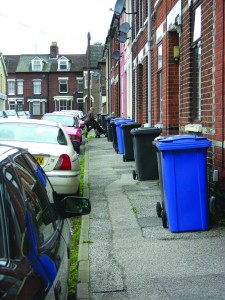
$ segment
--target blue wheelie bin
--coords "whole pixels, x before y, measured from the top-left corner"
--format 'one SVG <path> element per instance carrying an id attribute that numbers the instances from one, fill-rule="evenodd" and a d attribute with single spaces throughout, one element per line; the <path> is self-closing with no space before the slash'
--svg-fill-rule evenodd
<path id="1" fill-rule="evenodd" d="M 207 176 L 207 150 L 212 143 L 204 137 L 193 135 L 177 135 L 175 136 L 168 136 L 157 141 L 156 145 L 161 153 L 161 157 L 163 184 L 164 192 L 166 215 L 168 226 L 171 232 L 180 232 L 193 231 L 208 230 L 209 225 L 208 216 L 208 199 Z"/>
<path id="2" fill-rule="evenodd" d="M 118 143 L 117 139 L 116 124 L 117 121 L 124 120 L 124 118 L 122 118 L 116 117 L 118 118 L 114 118 L 110 120 L 110 124 L 112 135 L 112 142 L 114 150 L 118 153 Z"/>
<path id="3" fill-rule="evenodd" d="M 120 120 L 115 122 L 116 128 L 117 139 L 118 149 L 117 153 L 122 154 L 124 154 L 124 147 L 122 131 L 121 125 L 123 124 L 134 123 L 132 120 L 128 119 L 123 119 L 125 120 Z"/>

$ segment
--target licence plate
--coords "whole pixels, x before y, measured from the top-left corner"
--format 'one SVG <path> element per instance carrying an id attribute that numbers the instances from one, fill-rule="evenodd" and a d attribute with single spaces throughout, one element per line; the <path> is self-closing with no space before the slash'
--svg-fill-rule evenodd
<path id="1" fill-rule="evenodd" d="M 42 156 L 35 156 L 36 161 L 41 165 L 45 164 L 44 163 L 44 157 Z"/>

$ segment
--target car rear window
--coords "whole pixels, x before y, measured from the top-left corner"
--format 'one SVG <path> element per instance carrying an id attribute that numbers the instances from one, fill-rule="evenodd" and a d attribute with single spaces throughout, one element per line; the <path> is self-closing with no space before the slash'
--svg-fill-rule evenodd
<path id="1" fill-rule="evenodd" d="M 66 139 L 63 132 L 60 127 L 54 126 L 49 126 L 40 124 L 36 124 L 22 123 L 13 122 L 11 123 L 1 123 L 0 126 L 0 141 L 18 141 L 27 142 L 48 143 L 66 145 L 67 143 Z"/>
<path id="2" fill-rule="evenodd" d="M 44 115 L 42 118 L 42 119 L 47 120 L 49 120 L 60 123 L 63 126 L 74 126 L 72 127 L 76 126 L 76 124 L 73 116 L 68 116 L 61 114 L 63 115 L 57 115 L 51 114 L 53 115 Z"/>

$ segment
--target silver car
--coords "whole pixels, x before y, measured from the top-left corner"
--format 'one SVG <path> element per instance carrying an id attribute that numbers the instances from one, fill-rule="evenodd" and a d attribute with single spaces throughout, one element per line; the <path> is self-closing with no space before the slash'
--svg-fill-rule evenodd
<path id="1" fill-rule="evenodd" d="M 79 188 L 80 178 L 80 169 L 79 156 L 75 150 L 68 135 L 63 126 L 58 123 L 49 121 L 32 119 L 12 119 L 8 118 L 6 119 L 0 119 L 0 142 L 6 144 L 21 147 L 26 149 L 35 157 L 37 161 L 42 167 L 46 173 L 55 191 L 62 196 L 66 195 L 77 194 Z"/>

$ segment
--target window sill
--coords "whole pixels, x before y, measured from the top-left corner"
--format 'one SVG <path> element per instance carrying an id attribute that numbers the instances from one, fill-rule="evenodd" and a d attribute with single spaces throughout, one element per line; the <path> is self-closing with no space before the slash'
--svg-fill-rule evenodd
<path id="1" fill-rule="evenodd" d="M 200 124 L 188 124 L 186 125 L 185 126 L 185 131 L 192 132 L 202 132 L 202 125 Z"/>

